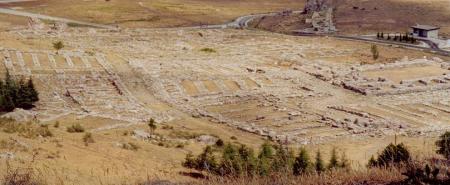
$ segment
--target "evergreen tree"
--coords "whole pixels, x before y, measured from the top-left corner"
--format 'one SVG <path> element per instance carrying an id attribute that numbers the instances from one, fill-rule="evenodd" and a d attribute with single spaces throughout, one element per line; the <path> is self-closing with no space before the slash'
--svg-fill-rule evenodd
<path id="1" fill-rule="evenodd" d="M 152 117 L 148 122 L 148 124 L 147 124 L 152 134 L 154 134 L 154 132 L 157 128 L 157 126 L 154 119 Z"/>
<path id="2" fill-rule="evenodd" d="M 32 101 L 33 103 L 39 101 L 39 94 L 35 88 L 32 78 L 30 78 L 27 83 L 27 88 L 29 92 L 30 96 L 31 103 Z"/>
<path id="3" fill-rule="evenodd" d="M 300 151 L 299 155 L 295 160 L 294 164 L 293 165 L 293 171 L 294 175 L 299 175 L 303 174 L 307 171 L 311 164 L 309 155 L 308 154 L 306 150 L 307 149 L 301 148 Z"/>
<path id="4" fill-rule="evenodd" d="M 294 155 L 287 147 L 280 144 L 276 149 L 276 152 L 274 156 L 274 159 L 272 167 L 273 167 L 273 171 L 278 172 L 289 172 L 292 168 L 292 166 L 294 162 Z"/>
<path id="5" fill-rule="evenodd" d="M 439 138 L 435 143 L 438 149 L 436 152 L 436 153 L 440 154 L 446 158 L 450 160 L 450 131 L 447 131 L 439 137 Z"/>
<path id="6" fill-rule="evenodd" d="M 242 169 L 241 161 L 240 161 L 238 152 L 237 150 L 232 144 L 228 143 L 224 148 L 222 154 L 222 161 L 220 165 L 220 174 L 225 175 L 229 175 L 234 174 L 241 173 Z"/>
<path id="7" fill-rule="evenodd" d="M 377 165 L 377 161 L 373 155 L 372 155 L 368 162 L 368 165 L 366 166 L 371 167 L 376 167 Z"/>
<path id="8" fill-rule="evenodd" d="M 273 154 L 273 148 L 271 144 L 266 142 L 261 146 L 261 150 L 258 156 L 258 173 L 261 175 L 268 175 L 271 171 L 272 162 Z"/>
<path id="9" fill-rule="evenodd" d="M 331 156 L 328 167 L 330 169 L 337 169 L 335 168 L 339 167 L 338 157 L 336 152 L 336 148 L 333 148 L 331 154 Z"/>
<path id="10" fill-rule="evenodd" d="M 202 170 L 210 172 L 215 172 L 217 168 L 217 162 L 213 153 L 213 150 L 211 146 L 207 146 L 201 154 L 197 157 L 196 162 L 196 169 L 202 171 Z"/>
<path id="11" fill-rule="evenodd" d="M 384 33 L 382 31 L 380 36 L 383 40 L 384 38 Z"/>
<path id="12" fill-rule="evenodd" d="M 339 167 L 346 169 L 348 169 L 350 166 L 349 162 L 346 156 L 345 152 L 343 152 L 341 156 Z"/>
<path id="13" fill-rule="evenodd" d="M 325 170 L 325 166 L 321 156 L 321 153 L 319 149 L 317 153 L 316 152 L 315 164 L 315 168 L 316 172 L 320 174 L 322 172 Z"/>
<path id="14" fill-rule="evenodd" d="M 241 167 L 244 173 L 246 173 L 243 175 L 249 175 L 251 176 L 256 175 L 257 165 L 257 160 L 254 153 L 253 149 L 250 148 L 245 146 L 246 145 L 241 145 L 238 151 L 240 158 L 241 162 L 242 160 L 242 165 Z"/>

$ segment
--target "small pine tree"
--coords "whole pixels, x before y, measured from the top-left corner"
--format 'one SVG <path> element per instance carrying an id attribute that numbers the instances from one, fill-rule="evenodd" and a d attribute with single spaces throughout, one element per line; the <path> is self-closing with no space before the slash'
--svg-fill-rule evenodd
<path id="1" fill-rule="evenodd" d="M 366 166 L 371 167 L 376 167 L 377 165 L 377 161 L 373 155 L 372 155 L 368 162 L 368 165 Z"/>
<path id="2" fill-rule="evenodd" d="M 382 31 L 380 36 L 383 40 L 384 38 L 384 33 Z"/>
<path id="3" fill-rule="evenodd" d="M 151 132 L 153 135 L 154 132 L 157 128 L 157 126 L 154 119 L 152 118 L 148 121 L 148 125 Z"/>
<path id="4" fill-rule="evenodd" d="M 271 172 L 273 155 L 273 148 L 271 144 L 267 142 L 266 142 L 261 146 L 261 150 L 258 156 L 258 174 L 263 175 L 267 175 Z"/>
<path id="5" fill-rule="evenodd" d="M 202 171 L 214 172 L 216 171 L 218 166 L 217 162 L 213 153 L 213 150 L 211 146 L 207 146 L 201 154 L 197 157 L 196 162 L 196 169 Z"/>
<path id="6" fill-rule="evenodd" d="M 250 148 L 245 146 L 246 145 L 241 145 L 238 150 L 240 161 L 242 161 L 241 166 L 243 173 L 244 171 L 243 175 L 250 176 L 256 175 L 257 173 L 257 159 L 253 150 L 253 149 Z"/>
<path id="7" fill-rule="evenodd" d="M 39 101 L 39 94 L 35 88 L 32 78 L 30 78 L 27 83 L 27 86 L 26 87 L 28 92 L 30 96 L 30 98 L 29 96 L 31 102 L 35 102 Z"/>
<path id="8" fill-rule="evenodd" d="M 377 32 L 377 38 L 380 38 L 380 34 L 381 33 Z"/>
<path id="9" fill-rule="evenodd" d="M 280 144 L 280 145 L 277 146 L 275 156 L 274 154 L 274 159 L 272 167 L 273 167 L 273 171 L 278 172 L 284 172 L 282 173 L 290 172 L 291 169 L 292 171 L 292 166 L 294 162 L 295 158 L 293 153 L 287 147 Z"/>
<path id="10" fill-rule="evenodd" d="M 346 154 L 344 151 L 341 156 L 340 163 L 339 162 L 339 167 L 344 169 L 348 169 L 350 166 L 349 162 L 346 156 Z"/>
<path id="11" fill-rule="evenodd" d="M 61 41 L 57 41 L 53 43 L 53 48 L 57 50 L 57 54 L 63 47 L 64 49 L 64 43 Z"/>
<path id="12" fill-rule="evenodd" d="M 338 158 L 336 151 L 336 148 L 333 148 L 331 152 L 331 157 L 329 162 L 328 169 L 337 169 L 335 168 L 339 167 L 339 163 Z"/>
<path id="13" fill-rule="evenodd" d="M 377 165 L 380 166 L 384 166 L 395 165 L 406 162 L 409 162 L 411 158 L 408 150 L 404 144 L 402 143 L 401 143 L 397 145 L 391 144 L 390 144 L 381 152 L 377 159 Z"/>
<path id="14" fill-rule="evenodd" d="M 376 45 L 372 45 L 371 47 L 371 51 L 373 59 L 376 60 L 379 58 L 379 53 L 378 49 Z"/>
<path id="15" fill-rule="evenodd" d="M 182 164 L 183 167 L 192 169 L 196 169 L 198 168 L 197 165 L 196 161 L 192 153 L 193 152 L 189 152 L 186 156 L 184 162 Z"/>
<path id="16" fill-rule="evenodd" d="M 320 174 L 321 172 L 325 171 L 325 167 L 321 154 L 320 150 L 318 150 L 316 154 L 315 161 L 315 168 L 316 172 Z"/>
<path id="17" fill-rule="evenodd" d="M 306 173 L 311 164 L 309 156 L 305 148 L 301 148 L 300 151 L 299 155 L 295 160 L 293 167 L 293 171 L 294 175 L 300 175 Z"/>

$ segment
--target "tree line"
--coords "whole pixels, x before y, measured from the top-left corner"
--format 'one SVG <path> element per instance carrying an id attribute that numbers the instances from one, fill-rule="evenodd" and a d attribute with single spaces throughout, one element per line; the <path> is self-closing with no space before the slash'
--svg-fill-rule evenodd
<path id="1" fill-rule="evenodd" d="M 323 172 L 335 170 L 344 170 L 348 171 L 352 170 L 349 162 L 344 153 L 339 157 L 335 148 L 331 152 L 331 156 L 327 165 L 324 162 L 320 151 L 316 152 L 314 159 L 311 159 L 309 153 L 305 148 L 301 148 L 297 154 L 291 149 L 283 145 L 273 145 L 267 142 L 260 146 L 258 155 L 250 148 L 242 144 L 224 144 L 221 139 L 215 145 L 205 147 L 202 153 L 197 156 L 192 155 L 191 153 L 187 154 L 185 160 L 182 165 L 187 168 L 203 171 L 215 175 L 227 177 L 238 177 L 255 176 L 260 177 L 269 176 L 275 174 L 289 174 L 297 176 L 307 174 L 320 174 Z M 449 164 L 450 160 L 450 132 L 446 131 L 435 143 L 437 147 L 436 153 L 445 157 L 439 163 L 437 158 L 414 160 L 407 147 L 403 143 L 397 144 L 389 144 L 380 152 L 376 156 L 372 156 L 368 162 L 367 167 L 384 169 L 393 168 L 401 171 L 406 178 L 400 184 L 450 184 L 450 171 L 445 164 Z"/>
<path id="2" fill-rule="evenodd" d="M 10 74 L 8 70 L 5 75 L 4 79 L 0 80 L 0 112 L 10 112 L 17 108 L 30 109 L 34 107 L 34 103 L 39 101 L 39 95 L 34 85 L 32 78 L 26 80 L 22 78 L 19 80 L 13 78 Z"/>
<path id="3" fill-rule="evenodd" d="M 229 143 L 222 146 L 218 145 L 205 147 L 202 153 L 195 157 L 190 152 L 186 157 L 183 163 L 184 167 L 201 171 L 205 171 L 216 175 L 227 176 L 264 176 L 276 173 L 288 173 L 296 175 L 308 173 L 321 173 L 327 170 L 342 168 L 349 168 L 349 162 L 343 153 L 339 158 L 336 148 L 332 150 L 328 165 L 325 164 L 320 151 L 317 151 L 313 160 L 311 159 L 307 150 L 302 148 L 296 156 L 293 150 L 283 145 L 273 145 L 269 143 L 264 143 L 260 148 L 257 155 L 254 150 L 244 145 L 238 145 Z"/>
<path id="4" fill-rule="evenodd" d="M 400 33 L 398 34 L 393 34 L 393 36 L 390 36 L 392 35 L 388 33 L 386 37 L 383 32 L 378 32 L 377 35 L 377 39 L 383 39 L 395 41 L 401 42 L 405 42 L 407 43 L 409 42 L 413 44 L 417 42 L 417 39 L 412 36 L 408 36 L 410 35 L 408 33 L 405 33 L 404 35 Z"/>

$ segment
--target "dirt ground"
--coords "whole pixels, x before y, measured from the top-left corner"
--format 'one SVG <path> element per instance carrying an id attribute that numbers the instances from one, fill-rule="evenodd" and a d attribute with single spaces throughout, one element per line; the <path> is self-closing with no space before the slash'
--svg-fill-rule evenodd
<path id="1" fill-rule="evenodd" d="M 122 27 L 166 27 L 189 26 L 211 24 L 216 24 L 228 22 L 240 16 L 255 13 L 280 11 L 288 8 L 295 9 L 303 7 L 303 2 L 299 2 L 294 0 L 281 0 L 276 2 L 268 0 L 216 0 L 212 1 L 206 0 L 136 0 L 129 1 L 119 0 L 112 0 L 108 1 L 102 0 L 97 0 L 79 1 L 75 3 L 69 0 L 38 0 L 31 2 L 27 2 L 13 3 L 4 5 L 0 4 L 0 7 L 18 7 L 26 11 L 60 17 L 71 18 L 76 20 L 80 20 L 97 23 L 118 25 Z M 22 23 L 14 20 L 1 19 L 6 22 Z"/>

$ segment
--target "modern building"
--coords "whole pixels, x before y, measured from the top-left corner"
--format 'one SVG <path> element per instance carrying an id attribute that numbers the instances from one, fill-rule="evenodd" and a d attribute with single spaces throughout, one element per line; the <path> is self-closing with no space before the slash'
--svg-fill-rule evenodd
<path id="1" fill-rule="evenodd" d="M 413 36 L 427 38 L 433 38 L 437 39 L 438 37 L 438 32 L 440 28 L 438 27 L 427 25 L 418 25 L 410 27 L 413 29 L 412 34 Z"/>

